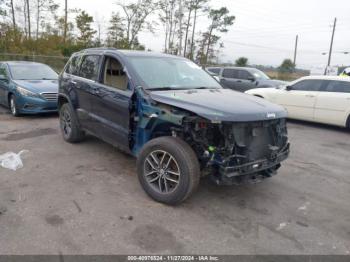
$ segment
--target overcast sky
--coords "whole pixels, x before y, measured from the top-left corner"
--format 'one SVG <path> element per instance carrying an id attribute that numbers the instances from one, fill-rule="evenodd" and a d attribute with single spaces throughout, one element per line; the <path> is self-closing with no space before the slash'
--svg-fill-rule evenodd
<path id="1" fill-rule="evenodd" d="M 222 41 L 225 47 L 220 57 L 220 61 L 233 61 L 242 55 L 248 57 L 251 64 L 279 65 L 284 58 L 292 58 L 294 51 L 295 35 L 299 34 L 299 47 L 297 61 L 297 67 L 308 68 L 327 64 L 328 56 L 322 55 L 323 51 L 328 53 L 333 21 L 336 16 L 338 20 L 334 43 L 334 54 L 332 60 L 332 65 L 350 65 L 350 54 L 345 55 L 339 52 L 350 51 L 350 0 L 344 0 L 240 0 L 211 0 L 210 6 L 217 8 L 224 6 L 230 10 L 231 14 L 236 16 L 236 21 L 227 34 L 222 34 Z M 103 36 L 106 34 L 109 19 L 112 11 L 119 11 L 113 0 L 69 0 L 70 8 L 82 8 L 104 24 Z M 139 39 L 146 47 L 155 51 L 162 51 L 164 35 L 162 26 L 160 24 L 155 34 L 144 32 L 140 35 Z M 204 30 L 207 25 L 205 16 L 200 16 L 198 30 Z M 130 3 L 131 0 L 124 0 Z"/>

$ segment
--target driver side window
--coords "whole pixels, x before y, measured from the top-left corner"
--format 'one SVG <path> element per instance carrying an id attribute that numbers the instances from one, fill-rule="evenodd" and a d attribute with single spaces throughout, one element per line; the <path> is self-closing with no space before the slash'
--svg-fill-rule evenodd
<path id="1" fill-rule="evenodd" d="M 124 71 L 122 64 L 116 59 L 111 57 L 106 57 L 104 64 L 103 80 L 103 84 L 110 87 L 118 89 L 123 91 L 128 90 L 129 87 L 128 82 L 128 78 L 125 72 Z"/>
<path id="2" fill-rule="evenodd" d="M 304 80 L 297 83 L 292 86 L 292 90 L 299 91 L 320 91 L 321 87 L 323 83 L 323 81 L 321 80 Z"/>

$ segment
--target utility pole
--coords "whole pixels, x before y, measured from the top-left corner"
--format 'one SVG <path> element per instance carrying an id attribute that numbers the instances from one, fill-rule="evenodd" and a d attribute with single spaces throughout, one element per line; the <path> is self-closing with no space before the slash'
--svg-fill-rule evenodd
<path id="1" fill-rule="evenodd" d="M 332 34 L 330 48 L 329 54 L 327 67 L 325 71 L 325 76 L 327 73 L 327 69 L 330 65 L 331 64 L 331 60 L 333 48 L 333 44 L 335 32 L 337 22 L 337 18 L 335 18 L 334 21 Z"/>
<path id="2" fill-rule="evenodd" d="M 296 35 L 295 46 L 294 54 L 294 58 L 293 63 L 295 67 L 296 65 L 297 52 L 298 46 L 298 35 Z"/>

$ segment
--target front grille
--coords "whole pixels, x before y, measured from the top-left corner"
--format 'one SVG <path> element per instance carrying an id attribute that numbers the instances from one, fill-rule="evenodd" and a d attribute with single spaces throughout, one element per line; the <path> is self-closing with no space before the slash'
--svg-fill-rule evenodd
<path id="1" fill-rule="evenodd" d="M 58 98 L 58 93 L 43 93 L 41 94 L 47 101 L 52 102 L 57 102 Z"/>

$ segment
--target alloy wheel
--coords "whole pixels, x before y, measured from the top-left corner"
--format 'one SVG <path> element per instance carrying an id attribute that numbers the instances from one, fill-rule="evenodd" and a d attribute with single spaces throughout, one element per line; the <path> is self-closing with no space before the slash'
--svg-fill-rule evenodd
<path id="1" fill-rule="evenodd" d="M 157 192 L 163 194 L 168 194 L 173 192 L 178 187 L 180 180 L 181 174 L 179 166 L 175 158 L 169 153 L 165 151 L 161 150 L 157 150 L 150 153 L 146 158 L 144 164 L 144 175 L 148 184 Z"/>
<path id="2" fill-rule="evenodd" d="M 71 117 L 69 113 L 69 112 L 66 111 L 68 110 L 64 110 L 61 114 L 61 115 L 60 119 L 61 125 L 62 130 L 65 136 L 65 137 L 69 137 L 72 131 L 72 122 Z"/>
<path id="3" fill-rule="evenodd" d="M 17 113 L 17 111 L 15 101 L 13 97 L 11 97 L 10 102 L 10 109 L 13 116 L 14 114 L 14 117 Z"/>

